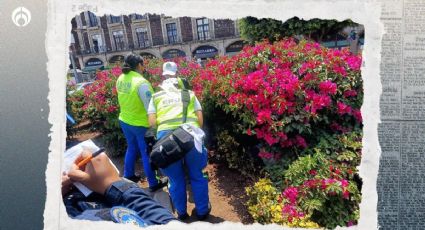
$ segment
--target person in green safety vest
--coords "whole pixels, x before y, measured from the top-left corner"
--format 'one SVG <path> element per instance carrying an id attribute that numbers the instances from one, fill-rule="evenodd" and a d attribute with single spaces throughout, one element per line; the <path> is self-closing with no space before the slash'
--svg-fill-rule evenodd
<path id="1" fill-rule="evenodd" d="M 140 152 L 144 171 L 148 181 L 150 191 L 155 191 L 165 186 L 168 182 L 164 180 L 158 180 L 154 171 L 149 162 L 149 157 L 147 153 L 147 147 L 144 138 L 144 136 L 149 126 L 147 112 L 149 102 L 154 91 L 149 81 L 146 80 L 141 74 L 144 70 L 142 56 L 131 54 L 125 57 L 122 73 L 117 80 L 116 85 L 120 109 L 119 118 L 119 122 L 127 142 L 127 147 L 124 164 L 124 177 L 137 182 L 140 178 L 137 177 L 134 172 L 134 166 L 138 152 L 139 154 Z"/>
<path id="2" fill-rule="evenodd" d="M 196 209 L 195 213 L 198 220 L 203 220 L 207 218 L 211 210 L 211 204 L 209 203 L 208 188 L 208 180 L 204 175 L 202 170 L 207 166 L 207 152 L 202 142 L 200 148 L 195 147 L 185 154 L 183 158 L 161 169 L 164 174 L 169 177 L 170 184 L 169 189 L 171 198 L 180 220 L 188 219 L 185 171 L 185 167 L 188 172 L 193 194 Z M 183 121 L 183 110 L 182 88 L 185 89 L 179 82 L 178 78 L 176 78 L 177 66 L 175 62 L 166 62 L 163 66 L 163 75 L 167 78 L 160 84 L 161 90 L 153 95 L 148 108 L 149 123 L 151 127 L 157 129 L 157 139 L 159 140 L 182 125 Z M 197 128 L 201 128 L 203 124 L 203 118 L 201 105 L 193 92 L 188 90 L 189 96 L 189 100 L 187 108 L 186 122 L 183 124 L 189 124 Z"/>

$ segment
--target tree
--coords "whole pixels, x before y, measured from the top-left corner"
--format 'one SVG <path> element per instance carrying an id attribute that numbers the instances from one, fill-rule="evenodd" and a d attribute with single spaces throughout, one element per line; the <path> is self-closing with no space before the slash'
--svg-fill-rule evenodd
<path id="1" fill-rule="evenodd" d="M 241 36 L 243 38 L 252 44 L 263 39 L 267 39 L 271 42 L 279 40 L 285 37 L 297 36 L 301 36 L 304 38 L 318 42 L 333 38 L 344 28 L 348 26 L 357 26 L 357 24 L 348 19 L 340 22 L 336 20 L 324 20 L 315 18 L 308 21 L 294 17 L 284 22 L 278 20 L 267 18 L 258 19 L 254 17 L 245 17 L 239 21 L 239 24 Z"/>

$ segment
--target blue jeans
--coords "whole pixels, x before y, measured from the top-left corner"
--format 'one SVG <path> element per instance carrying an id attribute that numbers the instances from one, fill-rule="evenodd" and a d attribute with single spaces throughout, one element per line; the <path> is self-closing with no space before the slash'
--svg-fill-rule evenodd
<path id="1" fill-rule="evenodd" d="M 205 147 L 201 153 L 196 150 L 196 148 L 194 148 L 186 154 L 184 158 L 176 162 L 161 170 L 169 178 L 170 188 L 170 195 L 178 214 L 181 215 L 187 213 L 187 201 L 186 184 L 184 167 L 188 168 L 189 177 L 192 189 L 196 210 L 198 215 L 203 215 L 207 213 L 209 200 L 208 193 L 208 179 L 204 177 L 202 170 L 207 166 L 207 153 Z M 157 138 L 158 140 L 170 132 L 170 130 L 158 131 Z"/>
<path id="2" fill-rule="evenodd" d="M 124 123 L 126 122 L 119 121 L 127 142 L 127 148 L 125 156 L 124 167 L 124 171 L 123 176 L 127 178 L 134 175 L 134 167 L 137 155 L 135 154 L 140 153 L 143 165 L 144 172 L 147 178 L 150 187 L 156 186 L 158 183 L 155 172 L 153 171 L 149 162 L 149 157 L 147 153 L 147 149 L 146 144 L 144 138 L 147 128 L 140 126 L 134 126 Z"/>

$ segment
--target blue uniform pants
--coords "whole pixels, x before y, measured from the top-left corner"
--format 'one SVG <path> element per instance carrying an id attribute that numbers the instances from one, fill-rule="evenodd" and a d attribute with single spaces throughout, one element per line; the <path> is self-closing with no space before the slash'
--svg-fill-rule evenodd
<path id="1" fill-rule="evenodd" d="M 196 209 L 198 215 L 203 215 L 207 213 L 209 200 L 208 193 L 208 179 L 204 177 L 202 170 L 207 166 L 207 153 L 205 147 L 201 153 L 196 150 L 194 147 L 191 151 L 186 154 L 184 158 L 174 163 L 163 169 L 160 170 L 169 178 L 170 188 L 169 188 L 172 201 L 179 215 L 187 214 L 187 201 L 186 184 L 184 167 L 188 168 L 189 177 Z M 158 140 L 171 131 L 165 130 L 158 132 L 157 137 Z"/>
<path id="2" fill-rule="evenodd" d="M 140 126 L 134 126 L 124 123 L 126 122 L 119 121 L 127 142 L 127 148 L 125 156 L 124 167 L 124 177 L 130 177 L 134 175 L 135 161 L 136 161 L 137 153 L 140 153 L 143 166 L 144 172 L 146 176 L 150 187 L 152 187 L 158 184 L 158 180 L 157 180 L 155 172 L 153 171 L 149 162 L 149 157 L 147 153 L 147 149 L 146 144 L 144 138 L 147 128 Z"/>

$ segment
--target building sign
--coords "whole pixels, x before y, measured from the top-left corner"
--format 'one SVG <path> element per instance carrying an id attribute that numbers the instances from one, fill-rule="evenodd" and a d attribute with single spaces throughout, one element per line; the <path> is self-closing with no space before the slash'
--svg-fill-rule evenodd
<path id="1" fill-rule="evenodd" d="M 171 49 L 166 51 L 162 54 L 163 59 L 164 58 L 165 59 L 171 59 L 177 57 L 184 57 L 186 56 L 185 52 L 181 51 L 183 50 L 175 49 Z"/>
<path id="2" fill-rule="evenodd" d="M 193 56 L 196 58 L 210 58 L 214 57 L 218 54 L 218 50 L 215 47 L 207 45 L 205 45 L 198 47 L 195 51 L 194 49 Z"/>
<path id="3" fill-rule="evenodd" d="M 226 53 L 233 52 L 240 52 L 243 48 L 245 44 L 244 41 L 237 41 L 229 45 L 226 49 Z"/>
<path id="4" fill-rule="evenodd" d="M 124 56 L 120 55 L 116 55 L 116 56 L 111 57 L 109 61 L 109 63 L 114 64 L 120 64 L 124 62 Z"/>
<path id="5" fill-rule="evenodd" d="M 103 61 L 97 58 L 91 58 L 87 60 L 85 64 L 85 67 L 99 66 L 103 66 Z"/>

